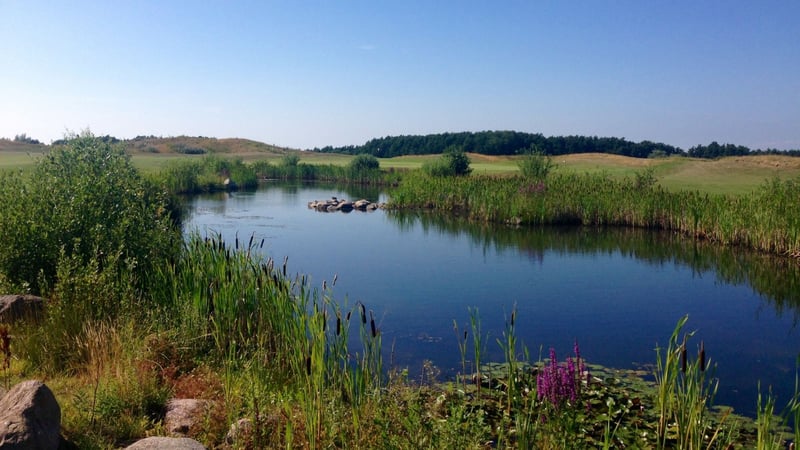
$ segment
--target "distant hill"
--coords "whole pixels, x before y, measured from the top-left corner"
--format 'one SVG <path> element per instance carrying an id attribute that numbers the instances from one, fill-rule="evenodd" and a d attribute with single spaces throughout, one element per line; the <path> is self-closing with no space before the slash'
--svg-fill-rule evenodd
<path id="1" fill-rule="evenodd" d="M 0 152 L 30 153 L 41 153 L 47 150 L 48 146 L 44 144 L 39 143 L 21 142 L 4 138 L 0 138 Z"/>
<path id="2" fill-rule="evenodd" d="M 107 134 L 106 136 L 97 136 L 98 139 L 115 144 L 122 144 L 128 154 L 182 154 L 191 155 L 214 154 L 239 155 L 239 156 L 265 154 L 283 154 L 291 149 L 246 139 L 236 138 L 218 138 L 198 136 L 157 137 L 153 136 L 138 136 L 132 139 L 122 140 Z M 62 145 L 67 141 L 63 140 L 53 141 L 52 145 Z"/>
<path id="3" fill-rule="evenodd" d="M 241 155 L 264 154 L 283 154 L 289 149 L 251 140 L 238 138 L 225 138 L 221 139 L 208 137 L 192 137 L 188 136 L 168 137 L 140 136 L 130 140 L 120 141 L 126 146 L 126 150 L 130 153 L 154 153 L 165 154 L 169 153 L 188 154 L 218 154 Z"/>

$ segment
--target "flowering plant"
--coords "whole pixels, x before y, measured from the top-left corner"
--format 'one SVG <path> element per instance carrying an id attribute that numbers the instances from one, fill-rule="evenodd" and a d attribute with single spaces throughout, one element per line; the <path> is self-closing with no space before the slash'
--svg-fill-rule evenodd
<path id="1" fill-rule="evenodd" d="M 550 348 L 550 362 L 542 368 L 537 377 L 537 395 L 539 400 L 546 400 L 558 409 L 566 404 L 575 404 L 579 396 L 583 374 L 586 372 L 584 364 L 580 356 L 580 350 L 576 340 L 574 347 L 575 360 L 571 357 L 567 358 L 564 364 L 559 364 L 554 349 Z"/>

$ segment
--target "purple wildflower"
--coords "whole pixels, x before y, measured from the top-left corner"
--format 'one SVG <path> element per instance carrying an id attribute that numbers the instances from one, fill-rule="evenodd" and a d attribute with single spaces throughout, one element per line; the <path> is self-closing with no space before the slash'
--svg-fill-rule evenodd
<path id="1" fill-rule="evenodd" d="M 537 395 L 540 400 L 545 399 L 558 409 L 565 404 L 576 404 L 580 393 L 580 387 L 584 368 L 583 363 L 580 357 L 580 352 L 576 341 L 575 347 L 576 359 L 569 357 L 563 365 L 559 364 L 554 349 L 550 348 L 550 363 L 544 366 L 537 376 Z"/>

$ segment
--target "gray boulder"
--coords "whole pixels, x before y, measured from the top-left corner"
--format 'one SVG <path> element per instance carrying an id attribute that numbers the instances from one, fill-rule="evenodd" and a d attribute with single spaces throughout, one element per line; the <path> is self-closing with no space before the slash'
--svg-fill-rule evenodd
<path id="1" fill-rule="evenodd" d="M 44 307 L 45 299 L 31 295 L 0 295 L 0 322 L 5 323 L 9 323 L 20 320 L 27 319 L 31 319 L 35 320 L 41 317 Z"/>
<path id="2" fill-rule="evenodd" d="M 188 436 L 193 435 L 198 431 L 199 427 L 203 424 L 211 409 L 212 404 L 209 400 L 193 399 L 172 399 L 167 403 L 166 412 L 164 423 L 165 427 L 169 433 L 179 436 Z"/>
<path id="3" fill-rule="evenodd" d="M 152 437 L 150 437 L 138 441 L 127 447 L 124 448 L 127 450 L 168 450 L 172 449 L 177 450 L 206 450 L 206 447 L 194 440 L 189 438 Z"/>
<path id="4" fill-rule="evenodd" d="M 0 399 L 0 449 L 58 449 L 61 440 L 60 433 L 60 427 L 61 413 L 60 408 L 51 390 L 43 382 L 36 380 L 29 380 L 16 385 Z"/>

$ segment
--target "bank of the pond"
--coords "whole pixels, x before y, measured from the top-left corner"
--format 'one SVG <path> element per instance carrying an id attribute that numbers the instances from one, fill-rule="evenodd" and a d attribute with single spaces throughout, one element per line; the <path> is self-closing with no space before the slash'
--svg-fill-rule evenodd
<path id="1" fill-rule="evenodd" d="M 268 180 L 295 181 L 318 181 L 365 184 L 392 185 L 398 183 L 399 175 L 395 170 L 383 171 L 379 170 L 377 159 L 367 156 L 354 159 L 346 166 L 300 163 L 298 155 L 288 154 L 277 163 L 262 160 L 246 163 L 240 158 L 223 158 L 215 156 L 205 156 L 200 159 L 182 159 L 172 161 L 153 177 L 171 192 L 177 194 L 194 194 L 256 188 L 260 182 Z"/>
<path id="2" fill-rule="evenodd" d="M 691 191 L 671 192 L 659 187 L 655 180 L 646 173 L 629 178 L 617 179 L 601 174 L 552 174 L 545 179 L 537 180 L 515 177 L 466 176 L 462 177 L 431 177 L 419 171 L 405 175 L 397 188 L 392 190 L 389 207 L 397 209 L 427 209 L 464 215 L 472 219 L 518 225 L 577 224 L 591 226 L 624 226 L 677 231 L 693 238 L 712 241 L 724 245 L 741 246 L 764 252 L 800 258 L 800 184 L 793 180 L 783 181 L 776 179 L 765 183 L 754 192 L 737 196 L 712 195 Z"/>
<path id="3" fill-rule="evenodd" d="M 241 160 L 209 156 L 199 160 L 184 160 L 173 162 L 156 177 L 171 193 L 184 194 L 254 188 L 263 180 L 332 181 L 346 183 L 372 184 L 390 187 L 391 207 L 397 209 L 428 209 L 464 215 L 472 219 L 525 226 L 571 224 L 595 226 L 621 226 L 678 231 L 692 238 L 748 248 L 768 253 L 800 258 L 800 184 L 794 180 L 772 179 L 752 192 L 734 196 L 662 189 L 651 173 L 646 171 L 629 178 L 614 177 L 601 173 L 554 173 L 542 179 L 533 179 L 520 176 L 430 176 L 424 171 L 383 171 L 368 156 L 353 159 L 348 166 L 301 164 L 298 157 L 288 155 L 278 165 L 263 160 L 246 164 Z"/>

